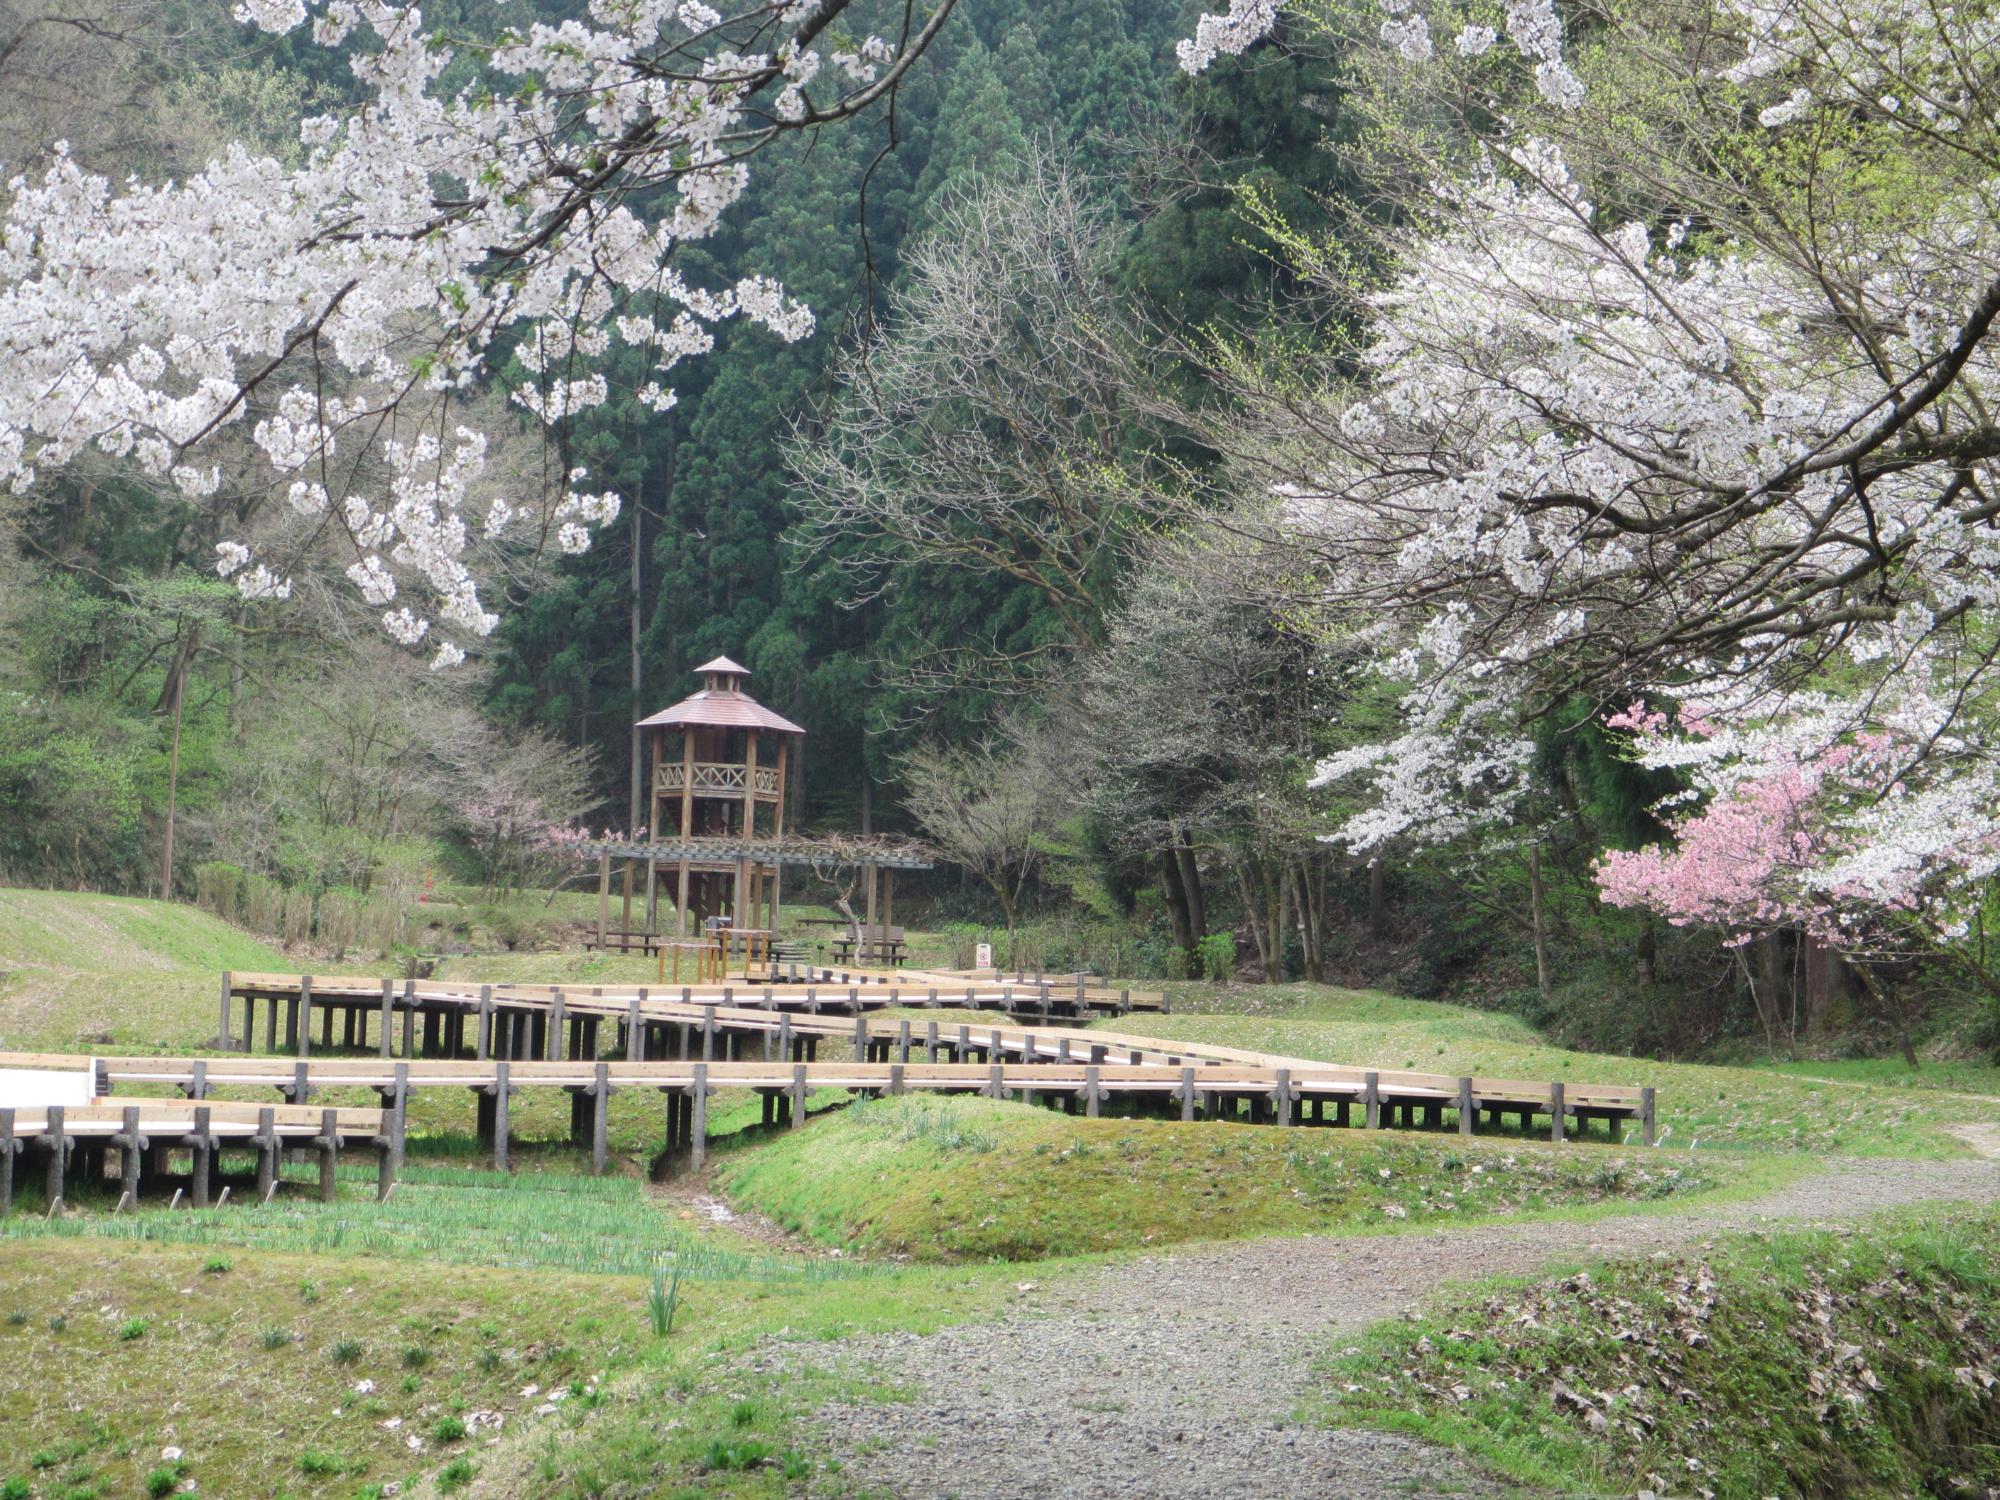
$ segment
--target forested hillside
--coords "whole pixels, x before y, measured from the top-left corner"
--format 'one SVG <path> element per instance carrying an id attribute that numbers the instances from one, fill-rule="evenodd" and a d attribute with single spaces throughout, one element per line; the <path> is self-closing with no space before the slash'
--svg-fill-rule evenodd
<path id="1" fill-rule="evenodd" d="M 1998 293 L 1980 287 L 1979 73 L 1838 44 L 1815 63 L 1799 23 L 1688 23 L 1732 63 L 1675 53 L 1641 7 L 1570 28 L 1546 5 L 1389 19 L 1351 6 L 1014 0 L 778 7 L 729 22 L 704 7 L 464 0 L 411 12 L 272 0 L 55 11 L 0 5 L 9 246 L 0 264 L 17 391 L 0 390 L 0 875 L 14 882 L 261 902 L 270 931 L 337 946 L 442 884 L 500 903 L 577 878 L 579 838 L 643 823 L 632 722 L 688 692 L 694 665 L 727 653 L 808 737 L 792 781 L 794 828 L 920 833 L 945 868 L 903 898 L 1048 968 L 1379 983 L 1520 1012 L 1574 1041 L 1637 1051 L 1983 1048 L 1995 1034 L 1985 920 L 1993 900 L 1991 433 L 1978 387 Z M 189 274 L 148 290 L 165 251 Z"/>

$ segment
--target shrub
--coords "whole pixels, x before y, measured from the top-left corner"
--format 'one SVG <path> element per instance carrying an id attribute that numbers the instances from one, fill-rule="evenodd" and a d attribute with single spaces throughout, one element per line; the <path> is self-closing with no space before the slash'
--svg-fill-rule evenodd
<path id="1" fill-rule="evenodd" d="M 122 1341 L 135 1341 L 144 1336 L 149 1325 L 147 1319 L 140 1317 L 134 1317 L 125 1321 L 118 1330 L 118 1338 Z"/>
<path id="2" fill-rule="evenodd" d="M 441 1491 L 450 1492 L 462 1487 L 474 1477 L 475 1469 L 468 1459 L 462 1457 L 455 1459 L 440 1472 L 438 1478 L 438 1486 Z"/>
<path id="3" fill-rule="evenodd" d="M 154 1497 L 163 1497 L 173 1493 L 185 1471 L 185 1465 L 177 1461 L 154 1469 L 145 1476 L 143 1485 L 147 1494 Z"/>
<path id="4" fill-rule="evenodd" d="M 1209 933 L 1197 941 L 1195 955 L 1203 979 L 1220 982 L 1234 978 L 1237 957 L 1235 936 L 1231 931 Z"/>
<path id="5" fill-rule="evenodd" d="M 363 1347 L 360 1342 L 352 1339 L 341 1339 L 331 1347 L 330 1356 L 334 1363 L 341 1365 L 351 1365 L 359 1360 L 363 1352 Z"/>
<path id="6" fill-rule="evenodd" d="M 401 1361 L 403 1368 L 410 1371 L 418 1371 L 427 1367 L 431 1360 L 431 1355 L 428 1349 L 420 1345 L 409 1345 L 402 1350 Z"/>
<path id="7" fill-rule="evenodd" d="M 32 1486 L 28 1480 L 19 1476 L 13 1476 L 0 1483 L 0 1500 L 28 1500 L 32 1493 Z"/>
<path id="8" fill-rule="evenodd" d="M 466 1435 L 467 1430 L 465 1424 L 459 1417 L 446 1415 L 439 1418 L 434 1424 L 431 1430 L 431 1435 L 436 1442 L 447 1443 L 461 1441 Z"/>

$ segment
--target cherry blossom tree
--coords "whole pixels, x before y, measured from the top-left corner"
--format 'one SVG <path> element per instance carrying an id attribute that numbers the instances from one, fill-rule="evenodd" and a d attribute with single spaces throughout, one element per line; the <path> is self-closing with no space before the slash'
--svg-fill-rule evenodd
<path id="1" fill-rule="evenodd" d="M 726 16 L 698 0 L 591 0 L 587 18 L 507 28 L 488 38 L 452 38 L 427 28 L 418 6 L 382 0 L 241 0 L 238 20 L 278 36 L 299 31 L 350 60 L 360 102 L 300 122 L 303 161 L 291 167 L 240 144 L 180 181 L 114 183 L 85 169 L 57 142 L 47 170 L 10 180 L 0 201 L 0 490 L 21 493 L 95 449 L 198 498 L 218 490 L 230 432 L 247 430 L 284 527 L 260 543 L 222 539 L 214 565 L 248 599 L 287 597 L 307 548 L 328 546 L 388 635 L 448 666 L 497 623 L 468 560 L 481 542 L 504 537 L 579 552 L 621 506 L 572 470 L 552 497 L 483 495 L 478 484 L 491 433 L 467 420 L 467 402 L 503 356 L 533 375 L 514 398 L 545 425 L 605 400 L 606 378 L 594 363 L 616 341 L 645 351 L 654 367 L 642 399 L 668 409 L 674 366 L 711 349 L 716 324 L 740 316 L 791 340 L 810 332 L 813 315 L 762 275 L 714 287 L 688 281 L 677 264 L 682 247 L 708 237 L 746 188 L 749 156 L 780 135 L 848 120 L 890 93 L 942 27 L 954 0 L 906 9 L 900 36 L 850 35 L 841 28 L 853 0 L 770 0 Z M 462 54 L 475 64 L 474 81 L 448 92 L 439 81 Z"/>
<path id="2" fill-rule="evenodd" d="M 1304 594 L 1403 691 L 1400 729 L 1328 760 L 1319 779 L 1368 791 L 1345 836 L 1364 849 L 1394 837 L 1440 842 L 1514 813 L 1530 788 L 1528 723 L 1574 694 L 1617 706 L 1640 692 L 1702 703 L 1715 734 L 1679 737 L 1684 770 L 1709 810 L 1683 829 L 1692 857 L 1654 872 L 1700 883 L 1733 840 L 1809 834 L 1809 872 L 1779 861 L 1746 887 L 1791 916 L 1834 923 L 1860 906 L 1919 914 L 1948 940 L 1957 918 L 1919 893 L 1990 874 L 2000 775 L 1984 729 L 1993 721 L 2000 573 L 1994 320 L 2000 311 L 1995 22 L 1983 11 L 1813 0 L 1485 5 L 1388 0 L 1370 17 L 1302 4 L 1295 17 L 1344 32 L 1376 121 L 1373 162 L 1401 186 L 1401 219 L 1365 247 L 1303 246 L 1324 288 L 1354 311 L 1355 338 L 1322 337 L 1316 362 L 1225 368 L 1243 400 L 1216 432 L 1243 481 L 1281 504 L 1283 543 L 1311 554 Z M 1275 4 L 1237 0 L 1183 48 L 1188 68 L 1251 44 L 1277 21 Z M 1360 254 L 1378 256 L 1379 279 L 1351 275 Z"/>

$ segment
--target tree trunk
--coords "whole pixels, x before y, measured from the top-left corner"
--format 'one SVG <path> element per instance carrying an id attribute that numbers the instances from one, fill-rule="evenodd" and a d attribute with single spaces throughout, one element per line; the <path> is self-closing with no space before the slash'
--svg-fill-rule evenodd
<path id="1" fill-rule="evenodd" d="M 1796 1056 L 1796 1038 L 1787 1024 L 1785 999 L 1787 980 L 1783 932 L 1770 932 L 1757 941 L 1757 956 L 1762 995 L 1760 1003 L 1767 1011 L 1767 1025 L 1776 1033 L 1786 1035 L 1788 1053 Z"/>
<path id="2" fill-rule="evenodd" d="M 169 772 L 163 841 L 160 896 L 162 900 L 172 900 L 177 807 L 178 772 L 187 674 L 198 637 L 198 628 L 190 627 L 173 660 L 166 691 L 171 695 L 172 729 Z"/>
<path id="3" fill-rule="evenodd" d="M 1368 927 L 1371 938 L 1384 939 L 1388 934 L 1388 896 L 1386 864 L 1379 855 L 1370 859 L 1367 869 L 1368 881 Z"/>
<path id="4" fill-rule="evenodd" d="M 1194 850 L 1184 830 L 1180 835 L 1175 855 L 1179 868 L 1187 910 L 1188 921 L 1193 943 L 1197 943 L 1209 933 L 1203 888 Z"/>
<path id="5" fill-rule="evenodd" d="M 1287 864 L 1286 875 L 1301 941 L 1305 978 L 1312 983 L 1323 982 L 1324 975 L 1319 922 L 1312 898 L 1312 886 L 1309 868 L 1302 864 Z"/>
<path id="6" fill-rule="evenodd" d="M 1194 941 L 1191 931 L 1187 904 L 1175 850 L 1161 850 L 1158 855 L 1161 889 L 1165 901 L 1174 946 L 1184 953 L 1192 949 Z"/>
<path id="7" fill-rule="evenodd" d="M 1551 985 L 1548 961 L 1546 929 L 1545 894 L 1541 868 L 1539 843 L 1531 840 L 1528 851 L 1530 908 L 1532 936 L 1539 994 L 1545 1003 L 1551 999 Z"/>
<path id="8" fill-rule="evenodd" d="M 1246 861 L 1232 859 L 1227 862 L 1238 886 L 1245 921 L 1249 928 L 1259 962 L 1268 976 L 1270 961 L 1268 946 L 1258 898 L 1251 884 Z"/>
<path id="9" fill-rule="evenodd" d="M 636 723 L 647 714 L 642 698 L 643 682 L 641 647 L 643 533 L 642 518 L 643 468 L 635 482 L 631 508 L 630 543 L 629 676 L 634 722 L 630 734 L 630 756 L 628 830 L 637 834 L 644 805 L 644 731 Z M 657 837 L 657 830 L 648 830 L 648 837 Z"/>
<path id="10" fill-rule="evenodd" d="M 1640 990 L 1649 990 L 1655 982 L 1657 959 L 1657 936 L 1651 911 L 1642 910 L 1640 914 L 1640 927 L 1635 943 L 1635 980 Z"/>
<path id="11" fill-rule="evenodd" d="M 1921 1065 L 1909 1033 L 1906 1013 L 1900 1004 L 1893 1003 L 1881 992 L 1865 962 L 1849 964 L 1849 970 L 1873 1004 L 1876 1012 L 1894 1031 L 1900 1053 L 1909 1068 L 1913 1071 L 1920 1070 Z"/>

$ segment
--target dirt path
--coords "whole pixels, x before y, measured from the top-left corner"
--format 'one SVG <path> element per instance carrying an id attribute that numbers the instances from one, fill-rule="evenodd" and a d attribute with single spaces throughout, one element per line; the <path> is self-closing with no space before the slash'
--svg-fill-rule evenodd
<path id="1" fill-rule="evenodd" d="M 1781 1219 L 1823 1224 L 1912 1203 L 2000 1197 L 2000 1160 L 1948 1162 L 1850 1161 L 1752 1202 L 1668 1215 L 1635 1214 L 1583 1224 L 1537 1223 L 1393 1236 L 1265 1240 L 1165 1255 L 1089 1270 L 1023 1294 L 1021 1307 L 998 1321 L 923 1336 L 899 1334 L 837 1344 L 763 1347 L 756 1359 L 769 1370 L 800 1364 L 849 1368 L 918 1392 L 911 1402 L 825 1408 L 819 1415 L 853 1491 L 910 1497 L 1190 1500 L 1194 1498 L 1496 1495 L 1497 1484 L 1448 1451 L 1399 1437 L 1295 1425 L 1288 1416 L 1309 1388 L 1311 1362 L 1346 1332 L 1401 1312 L 1450 1280 L 1534 1271 L 1549 1260 L 1674 1250 Z"/>

